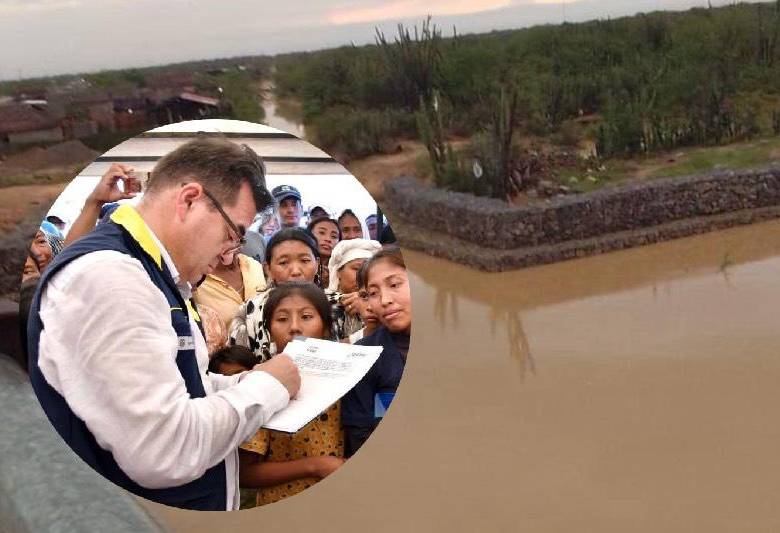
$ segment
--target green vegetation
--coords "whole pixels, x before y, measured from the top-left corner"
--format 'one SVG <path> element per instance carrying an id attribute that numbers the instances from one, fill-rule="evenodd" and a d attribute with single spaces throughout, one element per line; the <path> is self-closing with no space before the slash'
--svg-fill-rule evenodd
<path id="1" fill-rule="evenodd" d="M 103 71 L 86 75 L 84 79 L 96 88 L 107 90 L 114 90 L 131 89 L 136 87 L 141 88 L 146 86 L 146 74 L 137 69 L 129 69 L 125 70 Z"/>
<path id="2" fill-rule="evenodd" d="M 772 138 L 746 143 L 737 143 L 726 146 L 703 149 L 694 149 L 680 157 L 678 161 L 653 171 L 649 175 L 653 177 L 666 177 L 688 175 L 708 172 L 724 168 L 733 169 L 743 169 L 757 166 L 775 158 L 774 154 L 780 153 L 780 139 Z"/>
<path id="3" fill-rule="evenodd" d="M 264 111 L 261 105 L 255 84 L 258 80 L 247 71 L 231 70 L 208 78 L 222 90 L 221 96 L 229 108 L 229 118 L 253 122 L 261 122 L 264 118 Z"/>
<path id="4" fill-rule="evenodd" d="M 277 57 L 276 85 L 280 93 L 301 99 L 307 122 L 316 122 L 336 108 L 343 113 L 387 112 L 427 114 L 434 94 L 438 95 L 444 136 L 492 135 L 489 145 L 498 146 L 488 161 L 480 161 L 484 169 L 495 172 L 490 188 L 471 177 L 457 175 L 449 186 L 505 198 L 518 184 L 510 175 L 521 156 L 515 149 L 520 138 L 532 137 L 559 146 L 576 146 L 585 139 L 590 140 L 603 164 L 623 158 L 645 157 L 693 146 L 715 146 L 780 134 L 780 0 L 774 3 L 732 5 L 719 8 L 696 8 L 682 13 L 656 12 L 613 20 L 600 20 L 578 24 L 549 25 L 478 35 L 444 37 L 428 19 L 419 30 L 400 27 L 393 42 L 378 32 L 376 45 L 343 48 Z M 440 183 L 447 146 L 430 144 L 430 119 L 418 123 L 417 136 L 430 147 L 436 181 Z M 326 139 L 331 145 L 357 146 L 346 139 L 360 137 L 365 126 L 358 120 Z M 451 168 L 471 168 L 471 161 L 448 163 Z M 574 190 L 590 188 L 595 182 L 584 178 Z M 594 176 L 596 185 L 611 181 L 607 167 L 603 178 Z M 587 119 L 589 126 L 583 128 L 574 122 Z M 383 143 L 371 141 L 368 146 L 381 149 Z M 735 156 L 735 164 L 752 156 Z"/>
<path id="5" fill-rule="evenodd" d="M 318 146 L 327 147 L 331 152 L 341 154 L 348 157 L 359 157 L 384 152 L 390 150 L 389 144 L 395 137 L 412 135 L 414 131 L 413 115 L 391 110 L 355 110 L 350 108 L 334 107 L 315 117 L 311 122 L 311 141 Z"/>

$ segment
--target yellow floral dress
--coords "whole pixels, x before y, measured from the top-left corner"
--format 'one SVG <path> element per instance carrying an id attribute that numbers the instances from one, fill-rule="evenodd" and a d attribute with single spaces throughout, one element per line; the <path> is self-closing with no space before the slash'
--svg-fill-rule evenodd
<path id="1" fill-rule="evenodd" d="M 281 462 L 326 455 L 344 457 L 344 442 L 341 424 L 340 402 L 337 402 L 294 434 L 264 429 L 260 429 L 252 438 L 241 445 L 241 449 L 263 455 L 263 461 Z M 257 506 L 272 503 L 294 495 L 313 485 L 319 479 L 311 477 L 291 481 L 270 487 L 257 488 Z"/>

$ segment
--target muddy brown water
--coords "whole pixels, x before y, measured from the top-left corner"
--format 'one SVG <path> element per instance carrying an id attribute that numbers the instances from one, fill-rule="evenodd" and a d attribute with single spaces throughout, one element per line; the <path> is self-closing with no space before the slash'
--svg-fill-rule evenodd
<path id="1" fill-rule="evenodd" d="M 295 135 L 299 138 L 304 139 L 306 134 L 305 127 L 302 121 L 302 112 L 299 104 L 291 100 L 278 99 L 275 94 L 275 87 L 272 81 L 266 80 L 260 84 L 261 94 L 261 104 L 265 113 L 264 124 Z"/>
<path id="2" fill-rule="evenodd" d="M 202 514 L 145 504 L 152 514 L 172 531 L 212 531 L 219 527 L 242 531 L 296 531 L 314 527 L 322 531 L 768 531 L 780 528 L 776 493 L 780 487 L 780 220 L 600 256 L 502 274 L 481 273 L 413 252 L 405 252 L 412 277 L 414 328 L 408 368 L 392 410 L 364 449 L 331 477 L 291 500 L 245 512 Z"/>

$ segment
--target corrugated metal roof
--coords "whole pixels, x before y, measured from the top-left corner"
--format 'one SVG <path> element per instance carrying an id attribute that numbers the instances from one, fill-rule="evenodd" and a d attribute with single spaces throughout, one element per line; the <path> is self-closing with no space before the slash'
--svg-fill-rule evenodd
<path id="1" fill-rule="evenodd" d="M 193 93 L 187 92 L 183 92 L 179 95 L 181 99 L 194 102 L 212 106 L 217 107 L 219 104 L 219 100 L 214 98 L 204 96 Z"/>
<path id="2" fill-rule="evenodd" d="M 0 106 L 0 133 L 15 133 L 39 130 L 52 128 L 57 125 L 56 121 L 45 113 L 37 110 L 28 105 L 20 104 L 12 104 L 8 105 Z"/>

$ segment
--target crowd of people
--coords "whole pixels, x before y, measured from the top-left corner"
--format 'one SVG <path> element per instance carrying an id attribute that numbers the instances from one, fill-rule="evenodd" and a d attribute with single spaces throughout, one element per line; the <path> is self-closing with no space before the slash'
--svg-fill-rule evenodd
<path id="1" fill-rule="evenodd" d="M 366 442 L 393 399 L 406 361 L 411 329 L 411 306 L 406 266 L 388 225 L 377 235 L 377 215 L 361 220 L 351 208 L 334 214 L 316 200 L 305 213 L 301 193 L 291 184 L 267 190 L 263 162 L 251 149 L 222 138 L 202 138 L 187 142 L 160 160 L 152 171 L 137 202 L 120 202 L 139 196 L 134 169 L 115 163 L 102 177 L 66 234 L 47 219 L 31 245 L 23 276 L 22 299 L 31 382 L 47 415 L 68 444 L 98 472 L 134 493 L 162 503 L 190 509 L 238 509 L 242 487 L 241 507 L 267 504 L 296 494 L 334 471 Z M 379 359 L 352 390 L 294 435 L 260 428 L 295 395 L 301 382 L 297 369 L 283 350 L 297 336 L 384 347 Z"/>

